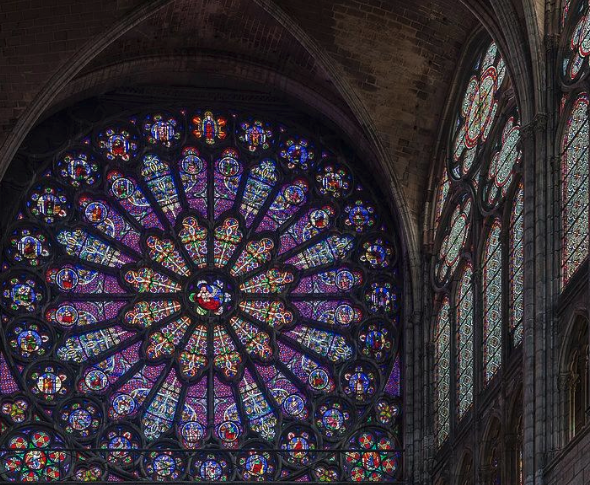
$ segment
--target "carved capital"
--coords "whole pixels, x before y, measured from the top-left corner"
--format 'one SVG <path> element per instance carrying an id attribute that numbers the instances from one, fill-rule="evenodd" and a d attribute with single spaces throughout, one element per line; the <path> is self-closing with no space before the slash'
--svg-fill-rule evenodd
<path id="1" fill-rule="evenodd" d="M 560 392 L 567 390 L 569 387 L 570 373 L 568 372 L 563 372 L 559 374 L 557 381 L 557 387 Z"/>
<path id="2" fill-rule="evenodd" d="M 531 138 L 536 132 L 541 132 L 545 131 L 547 127 L 548 115 L 545 113 L 538 113 L 529 124 L 522 126 L 521 130 L 522 136 L 525 139 Z"/>

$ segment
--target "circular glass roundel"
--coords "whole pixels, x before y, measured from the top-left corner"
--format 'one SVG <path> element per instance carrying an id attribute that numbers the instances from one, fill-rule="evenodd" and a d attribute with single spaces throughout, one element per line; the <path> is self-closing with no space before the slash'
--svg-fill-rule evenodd
<path id="1" fill-rule="evenodd" d="M 563 42 L 561 50 L 561 59 L 560 66 L 561 80 L 566 84 L 570 85 L 579 81 L 587 73 L 588 59 L 590 52 L 590 15 L 587 2 L 583 1 L 572 2 L 568 9 L 568 19 L 569 27 L 563 33 Z"/>
<path id="2" fill-rule="evenodd" d="M 20 426 L 4 433 L 0 445 L 3 449 L 8 450 L 0 453 L 0 476 L 7 481 L 60 481 L 68 477 L 72 464 L 72 453 L 68 451 L 63 436 L 48 428 L 38 425 Z"/>
<path id="3" fill-rule="evenodd" d="M 188 479 L 202 481 L 241 479 L 251 480 L 300 479 L 302 465 L 351 480 L 361 472 L 343 458 L 325 465 L 323 450 L 349 446 L 380 403 L 400 399 L 399 335 L 401 298 L 396 242 L 373 195 L 355 177 L 350 167 L 312 139 L 265 120 L 196 110 L 131 115 L 84 135 L 39 172 L 20 202 L 18 213 L 3 242 L 4 265 L 0 281 L 2 317 L 0 368 L 11 367 L 18 398 L 1 400 L 7 422 L 26 427 L 18 436 L 23 442 L 34 438 L 36 427 L 27 424 L 33 408 L 39 419 L 55 426 L 48 438 L 66 449 L 82 445 L 98 451 L 71 472 L 76 476 L 128 478 L 169 481 Z M 30 448 L 38 457 L 0 455 L 4 479 L 66 471 L 66 464 L 57 464 L 50 454 Z M 366 465 L 363 472 L 391 476 L 391 467 Z"/>
<path id="4" fill-rule="evenodd" d="M 506 65 L 495 43 L 492 42 L 486 51 L 477 62 L 470 78 L 466 83 L 463 97 L 457 113 L 456 127 L 452 135 L 452 147 L 450 161 L 452 178 L 458 179 L 466 176 L 478 162 L 478 158 L 482 145 L 487 139 L 498 111 L 498 96 L 506 76 Z"/>
<path id="5" fill-rule="evenodd" d="M 445 284 L 457 267 L 469 233 L 471 209 L 471 199 L 465 196 L 462 202 L 458 203 L 451 215 L 448 228 L 444 234 L 444 238 L 440 244 L 438 259 L 434 268 L 434 273 L 437 283 L 441 284 Z"/>

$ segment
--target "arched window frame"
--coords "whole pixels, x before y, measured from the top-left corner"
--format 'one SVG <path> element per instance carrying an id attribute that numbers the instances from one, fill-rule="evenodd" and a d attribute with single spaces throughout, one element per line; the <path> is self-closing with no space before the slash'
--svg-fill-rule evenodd
<path id="1" fill-rule="evenodd" d="M 590 323 L 587 316 L 577 310 L 572 316 L 570 328 L 564 340 L 562 378 L 563 385 L 561 387 L 563 394 L 565 426 L 565 440 L 569 441 L 578 435 L 590 422 L 588 411 L 590 407 L 590 367 L 589 358 L 590 336 Z"/>
<path id="2" fill-rule="evenodd" d="M 452 343 L 452 319 L 450 301 L 449 296 L 444 296 L 439 305 L 437 316 L 437 324 L 434 328 L 436 333 L 433 337 L 435 344 L 435 393 L 436 397 L 435 404 L 435 431 L 436 441 L 438 446 L 442 445 L 449 435 L 451 420 L 450 416 L 451 412 L 451 386 L 452 382 L 451 375 Z"/>
<path id="3" fill-rule="evenodd" d="M 460 463 L 460 467 L 458 468 L 457 485 L 474 485 L 475 481 L 475 473 L 473 461 L 473 457 L 470 451 L 466 451 Z"/>
<path id="4" fill-rule="evenodd" d="M 482 441 L 481 454 L 483 458 L 479 469 L 482 483 L 489 485 L 500 485 L 503 483 L 504 475 L 507 471 L 507 467 L 504 461 L 505 454 L 504 451 L 504 437 L 503 437 L 501 420 L 495 414 L 490 417 L 487 426 L 487 430 Z"/>
<path id="5" fill-rule="evenodd" d="M 523 305 L 522 284 L 518 285 L 519 292 L 511 279 L 513 274 L 524 276 L 524 265 L 521 257 L 518 264 L 511 264 L 517 251 L 522 255 L 522 229 L 518 234 L 518 239 L 514 245 L 514 223 L 523 224 L 524 214 L 514 218 L 514 201 L 519 189 L 524 190 L 521 179 L 522 153 L 520 138 L 518 134 L 516 163 L 503 185 L 493 185 L 495 179 L 489 177 L 493 159 L 496 164 L 494 174 L 498 174 L 497 158 L 510 132 L 509 121 L 520 131 L 520 119 L 514 92 L 507 79 L 499 91 L 496 117 L 488 130 L 486 140 L 477 147 L 478 153 L 468 170 L 459 169 L 456 163 L 452 161 L 453 136 L 457 128 L 449 129 L 448 151 L 443 155 L 445 160 L 434 194 L 432 224 L 434 231 L 434 252 L 432 282 L 437 302 L 449 297 L 451 302 L 452 324 L 452 335 L 457 333 L 457 307 L 456 292 L 453 288 L 461 274 L 459 268 L 444 282 L 437 280 L 435 271 L 442 242 L 449 226 L 457 199 L 463 194 L 469 194 L 472 200 L 470 235 L 467 236 L 462 249 L 463 259 L 473 265 L 473 299 L 474 345 L 472 366 L 474 370 L 474 395 L 480 393 L 493 383 L 502 366 L 498 365 L 486 375 L 484 363 L 484 330 L 483 325 L 484 309 L 483 290 L 484 249 L 486 239 L 492 225 L 497 222 L 501 228 L 499 246 L 501 254 L 501 266 L 498 278 L 501 287 L 499 308 L 501 316 L 501 324 L 493 336 L 501 338 L 501 345 L 495 349 L 500 363 L 517 361 L 510 358 L 521 342 Z M 472 46 L 480 46 L 481 52 L 471 49 L 458 85 L 462 87 L 471 76 L 474 59 L 479 55 L 483 56 L 491 40 L 485 40 L 481 37 L 475 37 Z M 465 409 L 451 410 L 451 437 L 463 417 L 467 414 Z M 458 91 L 455 97 L 455 113 L 462 100 L 464 92 Z M 451 376 L 457 376 L 457 361 L 451 361 Z M 457 382 L 450 386 L 457 397 Z M 437 322 L 438 314 L 434 314 L 433 322 Z M 436 348 L 436 327 L 433 332 Z M 457 353 L 456 349 L 452 352 L 456 359 Z"/>
<path id="6" fill-rule="evenodd" d="M 559 220 L 560 224 L 560 238 L 556 243 L 560 250 L 561 292 L 577 286 L 575 281 L 587 275 L 590 226 L 588 222 L 590 214 L 590 134 L 590 57 L 580 50 L 579 43 L 580 32 L 590 27 L 590 7 L 586 0 L 562 0 L 561 43 L 558 54 L 557 70 L 562 93 L 559 116 L 559 126 L 555 143 L 555 152 L 560 168 L 557 175 L 559 180 L 559 191 L 556 197 L 560 202 Z M 585 94 L 587 100 L 583 123 L 584 128 L 583 140 L 578 142 L 583 149 L 576 177 L 581 174 L 582 182 L 574 190 L 578 193 L 583 193 L 583 197 L 576 199 L 569 195 L 569 186 L 576 182 L 569 183 L 565 165 L 567 161 L 565 144 L 568 133 L 569 120 L 577 102 Z M 569 228 L 578 227 L 579 237 Z M 571 247 L 572 238 L 575 238 Z"/>
<path id="7" fill-rule="evenodd" d="M 397 375 L 397 379 L 393 377 L 386 385 L 390 385 L 387 392 L 394 396 L 398 396 L 390 402 L 386 403 L 385 412 L 381 413 L 385 420 L 390 421 L 381 423 L 388 428 L 381 431 L 389 433 L 395 428 L 396 439 L 401 436 L 401 416 L 403 415 L 399 398 L 401 397 L 400 376 L 401 367 L 399 357 L 393 365 L 395 369 L 391 374 L 392 376 Z M 4 374 L 0 378 L 0 390 L 2 394 L 6 394 L 5 390 L 8 387 L 4 385 L 5 370 L 10 373 L 2 352 L 0 352 L 0 373 Z M 394 254 L 401 254 L 396 250 L 400 247 L 396 244 Z M 55 161 L 48 158 L 47 163 Z M 373 418 L 368 418 L 374 423 Z M 381 372 L 378 368 L 377 373 Z M 15 387 L 14 392 L 18 391 Z M 360 247 L 356 248 L 360 251 Z M 380 374 L 381 378 L 384 375 Z M 9 391 L 13 391 L 11 388 Z M 2 425 L 5 423 L 0 423 Z"/>

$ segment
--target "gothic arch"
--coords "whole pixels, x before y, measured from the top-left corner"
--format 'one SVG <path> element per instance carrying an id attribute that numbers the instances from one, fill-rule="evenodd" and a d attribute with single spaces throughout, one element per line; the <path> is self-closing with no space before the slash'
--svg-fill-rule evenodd
<path id="1" fill-rule="evenodd" d="M 588 424 L 588 417 L 587 412 L 590 405 L 590 366 L 588 360 L 590 337 L 590 329 L 587 312 L 576 310 L 571 315 L 569 324 L 563 338 L 561 352 L 559 382 L 560 399 L 563 411 L 563 431 L 564 443 L 571 440 L 581 432 Z"/>
<path id="2" fill-rule="evenodd" d="M 457 472 L 455 484 L 458 485 L 473 485 L 476 483 L 475 478 L 475 472 L 474 467 L 473 456 L 470 450 L 465 450 L 457 468 Z"/>
<path id="3" fill-rule="evenodd" d="M 489 418 L 483 435 L 483 439 L 480 452 L 482 457 L 480 467 L 479 474 L 483 483 L 493 485 L 504 482 L 502 474 L 506 469 L 505 462 L 505 452 L 504 433 L 501 419 L 497 415 L 493 414 Z"/>
<path id="4" fill-rule="evenodd" d="M 407 249 L 410 263 L 409 269 L 413 281 L 419 281 L 418 270 L 419 256 L 418 237 L 406 205 L 401 203 L 402 199 L 399 184 L 394 173 L 388 167 L 392 167 L 392 161 L 376 130 L 371 115 L 351 87 L 343 78 L 334 63 L 311 37 L 279 7 L 269 0 L 256 0 L 257 5 L 272 16 L 292 34 L 296 41 L 304 47 L 318 64 L 329 74 L 331 80 L 356 117 L 356 122 L 364 128 L 364 134 L 373 150 L 377 153 L 377 159 L 382 172 L 386 174 L 390 182 L 387 187 L 403 221 L 404 245 Z M 76 75 L 105 49 L 123 35 L 160 9 L 171 3 L 173 0 L 151 0 L 149 4 L 137 9 L 115 24 L 101 37 L 88 42 L 73 56 L 66 69 L 62 69 L 42 89 L 20 118 L 8 138 L 0 154 L 0 174 L 4 172 L 27 134 L 44 115 L 49 112 L 63 89 L 76 79 Z M 117 76 L 116 70 L 113 74 Z"/>
<path id="5" fill-rule="evenodd" d="M 520 485 L 524 484 L 523 456 L 524 454 L 524 427 L 523 391 L 521 386 L 510 393 L 508 399 L 510 412 L 506 424 L 505 442 L 506 450 L 505 455 L 506 465 L 504 469 L 507 476 L 508 483 L 512 483 Z"/>
<path id="6" fill-rule="evenodd" d="M 390 450 L 381 479 L 394 480 L 401 471 L 401 426 L 394 437 L 389 419 L 401 418 L 401 362 L 383 351 L 397 352 L 401 340 L 388 319 L 398 315 L 403 283 L 392 269 L 404 260 L 399 240 L 390 240 L 388 210 L 379 213 L 375 202 L 369 202 L 370 185 L 354 175 L 340 148 L 323 144 L 334 136 L 315 127 L 313 135 L 296 121 L 276 118 L 284 106 L 252 114 L 225 104 L 206 108 L 181 101 L 155 105 L 105 96 L 94 111 L 72 108 L 62 115 L 72 121 L 65 146 L 59 142 L 51 151 L 33 154 L 26 142 L 10 173 L 24 174 L 23 194 L 4 206 L 8 219 L 0 305 L 4 310 L 1 359 L 3 406 L 15 404 L 5 395 L 18 389 L 24 420 L 13 415 L 2 443 L 22 439 L 34 447 L 45 439 L 61 451 L 91 440 L 99 449 L 123 438 L 138 449 L 151 448 L 140 460 L 143 479 L 180 479 L 188 474 L 203 479 L 198 458 L 189 462 L 180 449 L 224 448 L 218 469 L 227 480 L 253 478 L 246 455 L 261 449 L 265 481 L 277 478 L 282 461 L 273 449 L 292 449 L 289 440 L 309 439 L 313 449 L 337 439 L 330 425 L 317 424 L 314 413 L 341 413 L 345 422 L 357 422 L 354 396 L 364 388 L 374 394 L 390 388 L 394 394 L 360 422 L 375 422 L 369 433 L 353 431 L 352 447 L 366 446 L 369 438 Z M 99 455 L 90 458 L 98 477 L 134 478 L 131 461 L 101 460 Z M 65 451 L 51 464 L 61 476 L 88 472 Z M 306 478 L 358 476 L 359 468 L 337 471 L 327 461 Z M 3 454 L 1 472 L 8 481 L 20 480 L 22 469 L 12 466 L 19 457 Z M 359 345 L 344 342 L 357 337 L 372 349 L 375 335 L 386 338 L 376 362 Z M 332 400 L 341 379 L 351 379 L 360 372 L 363 376 L 337 404 Z M 159 475 L 156 454 L 173 463 L 174 475 Z M 39 344 L 26 351 L 17 344 L 23 333 Z M 60 418 L 53 428 L 30 419 L 33 407 L 41 421 Z M 340 334 L 334 329 L 354 323 L 360 328 Z M 91 420 L 79 430 L 76 416 L 82 413 Z M 40 125 L 29 140 L 48 135 Z M 296 328 L 305 320 L 309 326 L 299 336 Z M 288 338 L 273 332 L 283 328 L 293 334 Z M 368 467 L 366 478 L 381 473 Z M 375 241 L 371 231 L 383 231 Z M 376 275 L 386 267 L 391 274 Z"/>

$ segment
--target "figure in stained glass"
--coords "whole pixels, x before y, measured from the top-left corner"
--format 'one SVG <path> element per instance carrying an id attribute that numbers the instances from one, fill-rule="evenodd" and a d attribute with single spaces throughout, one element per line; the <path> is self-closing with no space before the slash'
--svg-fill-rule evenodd
<path id="1" fill-rule="evenodd" d="M 192 132 L 194 136 L 209 145 L 213 145 L 216 143 L 225 139 L 227 135 L 227 128 L 226 130 L 227 120 L 225 117 L 216 115 L 210 111 L 206 111 L 201 114 L 195 115 L 192 120 L 193 126 L 193 130 Z"/>
<path id="2" fill-rule="evenodd" d="M 387 411 L 401 391 L 401 288 L 397 285 L 399 248 L 373 193 L 360 188 L 352 168 L 330 154 L 313 138 L 261 118 L 219 115 L 215 110 L 184 109 L 137 114 L 108 122 L 61 152 L 37 176 L 20 202 L 20 219 L 10 226 L 2 250 L 4 269 L 0 279 L 0 419 L 9 425 L 0 438 L 0 481 L 60 479 L 176 481 L 285 480 L 334 476 L 351 481 L 373 468 L 374 477 L 399 478 L 401 454 L 388 448 L 354 460 L 365 465 L 325 457 L 321 450 L 342 448 L 358 442 L 360 430 L 379 415 L 387 420 L 388 431 L 378 429 L 372 436 L 400 450 L 395 441 L 400 415 Z M 57 450 L 52 456 L 42 449 L 45 441 Z M 84 449 L 80 457 L 61 450 Z M 8 451 L 14 438 L 23 448 Z"/>

